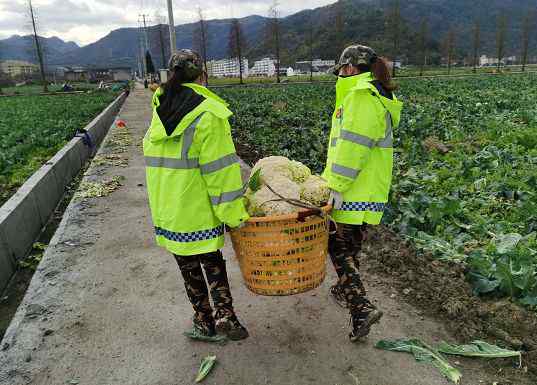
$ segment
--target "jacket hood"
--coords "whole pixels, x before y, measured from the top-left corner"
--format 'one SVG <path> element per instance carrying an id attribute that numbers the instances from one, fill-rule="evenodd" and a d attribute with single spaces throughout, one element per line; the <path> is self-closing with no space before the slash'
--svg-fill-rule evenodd
<path id="1" fill-rule="evenodd" d="M 403 105 L 403 103 L 398 100 L 394 94 L 392 99 L 386 98 L 379 93 L 379 91 L 372 82 L 375 79 L 370 72 L 367 72 L 351 78 L 356 78 L 356 83 L 355 87 L 350 90 L 352 91 L 365 90 L 369 90 L 373 92 L 379 99 L 384 106 L 390 113 L 392 117 L 393 124 L 396 128 L 399 124 Z"/>
<path id="2" fill-rule="evenodd" d="M 205 112 L 210 112 L 220 119 L 227 119 L 233 114 L 228 108 L 228 104 L 221 98 L 207 88 L 197 84 L 191 83 L 186 83 L 182 85 L 188 87 L 198 94 L 206 98 L 202 103 L 190 112 L 186 114 L 174 131 L 169 136 L 156 110 L 160 103 L 159 97 L 164 93 L 163 88 L 158 88 L 154 94 L 152 100 L 153 108 L 153 112 L 149 138 L 153 143 L 165 140 L 169 140 L 179 136 L 201 115 Z"/>

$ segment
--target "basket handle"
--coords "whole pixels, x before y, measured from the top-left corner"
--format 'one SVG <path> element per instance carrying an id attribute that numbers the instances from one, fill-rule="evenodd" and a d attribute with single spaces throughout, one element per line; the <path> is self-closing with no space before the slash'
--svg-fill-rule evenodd
<path id="1" fill-rule="evenodd" d="M 311 216 L 317 215 L 322 217 L 323 213 L 322 209 L 318 208 L 313 208 L 309 209 L 300 211 L 297 212 L 297 220 L 301 222 L 304 222 L 306 218 L 310 217 Z"/>

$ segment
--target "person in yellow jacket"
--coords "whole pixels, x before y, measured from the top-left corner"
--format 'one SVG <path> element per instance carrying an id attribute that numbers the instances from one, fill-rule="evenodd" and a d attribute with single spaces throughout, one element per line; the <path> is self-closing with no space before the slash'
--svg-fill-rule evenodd
<path id="1" fill-rule="evenodd" d="M 392 178 L 393 156 L 393 129 L 399 125 L 402 104 L 398 101 L 393 92 L 396 88 L 392 82 L 386 61 L 377 55 L 372 48 L 360 45 L 352 45 L 345 49 L 333 71 L 338 77 L 336 88 L 336 103 L 332 121 L 327 163 L 323 176 L 331 189 L 332 216 L 337 224 L 337 231 L 329 238 L 329 253 L 338 276 L 338 283 L 331 288 L 331 293 L 340 305 L 350 308 L 352 328 L 348 338 L 354 342 L 369 334 L 371 326 L 381 319 L 382 313 L 368 300 L 365 289 L 360 277 L 358 255 L 366 235 L 366 225 L 379 225 L 388 199 Z"/>
<path id="2" fill-rule="evenodd" d="M 193 323 L 195 330 L 205 336 L 213 336 L 217 333 L 223 333 L 233 340 L 248 338 L 248 332 L 240 323 L 234 311 L 228 280 L 225 261 L 220 250 L 224 244 L 225 227 L 238 228 L 249 218 L 243 202 L 243 182 L 228 120 L 232 113 L 223 100 L 202 85 L 206 78 L 200 56 L 191 50 L 180 50 L 172 55 L 169 63 L 170 79 L 154 93 L 152 102 L 153 114 L 151 125 L 143 140 L 148 193 L 157 244 L 173 253 L 183 276 L 187 294 L 194 309 Z M 209 290 L 213 301 L 214 313 L 209 301 Z M 202 268 L 205 272 L 208 283 L 204 279 Z"/>

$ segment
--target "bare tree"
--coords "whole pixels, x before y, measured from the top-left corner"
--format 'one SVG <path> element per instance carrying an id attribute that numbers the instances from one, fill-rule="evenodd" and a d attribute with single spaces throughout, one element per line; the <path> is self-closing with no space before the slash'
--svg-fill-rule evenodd
<path id="1" fill-rule="evenodd" d="M 314 27 L 313 22 L 313 17 L 310 17 L 310 19 L 308 27 L 308 43 L 309 49 L 310 69 L 310 82 L 313 82 L 313 68 L 314 52 L 313 47 L 314 43 L 313 32 Z"/>
<path id="2" fill-rule="evenodd" d="M 344 31 L 344 6 L 342 0 L 338 0 L 335 6 L 335 20 L 334 25 L 335 39 L 336 57 L 336 62 L 339 58 L 339 57 L 345 48 Z"/>
<path id="3" fill-rule="evenodd" d="M 529 49 L 530 37 L 532 30 L 532 26 L 536 19 L 534 11 L 529 10 L 523 20 L 522 33 L 522 70 L 524 73 L 528 61 Z"/>
<path id="4" fill-rule="evenodd" d="M 501 64 L 505 54 L 505 43 L 507 31 L 507 27 L 508 21 L 507 15 L 505 11 L 502 11 L 498 16 L 496 34 L 496 43 L 498 63 L 497 66 L 499 72 L 501 68 Z"/>
<path id="5" fill-rule="evenodd" d="M 31 0 L 28 0 L 28 4 L 31 21 L 32 25 L 34 41 L 36 53 L 39 63 L 42 83 L 44 92 L 48 92 L 48 87 L 46 78 L 44 60 L 42 48 L 39 36 L 38 36 L 36 23 L 33 5 Z"/>
<path id="6" fill-rule="evenodd" d="M 244 73 L 243 64 L 243 53 L 246 48 L 246 43 L 242 31 L 241 25 L 239 20 L 235 18 L 232 20 L 229 37 L 229 53 L 232 59 L 237 57 L 239 64 L 239 68 L 240 84 L 243 84 L 243 71 Z"/>
<path id="7" fill-rule="evenodd" d="M 428 48 L 429 36 L 429 29 L 428 22 L 427 18 L 423 18 L 421 22 L 420 29 L 418 36 L 418 40 L 420 56 L 420 71 L 419 75 L 423 77 L 425 67 L 427 62 Z"/>
<path id="8" fill-rule="evenodd" d="M 477 72 L 477 68 L 479 64 L 478 59 L 479 61 L 479 51 L 481 43 L 481 30 L 480 23 L 477 19 L 476 21 L 473 30 L 473 72 L 475 73 Z"/>
<path id="9" fill-rule="evenodd" d="M 448 74 L 451 74 L 451 71 L 453 60 L 455 50 L 456 40 L 456 32 L 454 28 L 450 28 L 446 34 L 445 43 L 446 65 L 447 63 Z"/>
<path id="10" fill-rule="evenodd" d="M 205 72 L 208 72 L 207 61 L 207 34 L 205 21 L 202 9 L 199 6 L 197 9 L 199 20 L 199 45 L 204 64 L 204 68 Z"/>
<path id="11" fill-rule="evenodd" d="M 269 8 L 268 17 L 269 15 L 268 26 L 268 30 L 267 28 L 269 43 L 273 47 L 276 58 L 276 70 L 277 82 L 280 83 L 280 23 L 279 18 L 280 14 L 278 9 L 279 5 L 278 0 L 274 0 Z"/>
<path id="12" fill-rule="evenodd" d="M 0 95 L 4 94 L 3 93 L 2 87 L 4 79 L 5 76 L 3 71 L 1 67 L 0 68 Z"/>
<path id="13" fill-rule="evenodd" d="M 393 65 L 392 70 L 392 77 L 396 77 L 396 63 L 399 52 L 400 43 L 401 25 L 401 15 L 400 0 L 393 0 L 392 4 L 387 13 L 387 30 L 391 40 L 393 53 L 392 51 L 392 55 Z"/>

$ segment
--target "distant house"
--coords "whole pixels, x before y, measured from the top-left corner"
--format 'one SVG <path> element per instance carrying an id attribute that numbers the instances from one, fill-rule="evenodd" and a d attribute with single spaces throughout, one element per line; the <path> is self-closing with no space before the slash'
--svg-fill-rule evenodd
<path id="1" fill-rule="evenodd" d="M 300 61 L 296 62 L 296 71 L 302 73 L 309 73 L 312 66 L 313 72 L 317 73 L 322 72 L 326 72 L 335 65 L 335 60 L 314 59 L 313 61 Z"/>
<path id="2" fill-rule="evenodd" d="M 263 59 L 255 62 L 253 67 L 249 70 L 250 76 L 268 76 L 270 77 L 276 75 L 276 65 L 277 61 L 273 59 L 269 58 L 263 58 Z"/>
<path id="3" fill-rule="evenodd" d="M 487 57 L 486 55 L 482 55 L 479 59 L 479 62 L 480 66 L 494 66 L 498 65 L 499 60 L 495 57 Z M 501 62 L 502 65 L 509 65 L 516 64 L 517 60 L 517 56 L 510 56 L 502 59 Z"/>
<path id="4" fill-rule="evenodd" d="M 236 77 L 240 76 L 240 72 L 239 59 L 237 58 L 230 58 L 232 59 L 214 60 L 207 62 L 207 70 L 209 77 L 215 77 L 219 78 L 224 77 Z M 248 59 L 242 58 L 242 67 L 243 77 L 248 77 L 249 73 L 248 63 Z"/>
<path id="5" fill-rule="evenodd" d="M 95 68 L 90 71 L 90 80 L 93 82 L 97 82 L 104 81 L 102 82 L 119 81 L 125 81 L 132 80 L 133 77 L 131 67 L 114 67 L 112 68 Z"/>
<path id="6" fill-rule="evenodd" d="M 68 70 L 64 72 L 64 78 L 66 81 L 75 82 L 85 82 L 90 80 L 90 72 L 86 69 L 82 67 L 69 67 Z"/>
<path id="7" fill-rule="evenodd" d="M 29 77 L 34 74 L 39 72 L 39 66 L 35 64 L 24 61 L 13 60 L 0 61 L 0 68 L 3 73 L 7 74 L 8 77 L 13 78 Z"/>
<path id="8" fill-rule="evenodd" d="M 112 74 L 112 80 L 117 81 L 128 81 L 133 79 L 133 76 L 131 68 L 125 67 L 116 67 L 118 68 L 113 68 L 110 70 Z"/>

